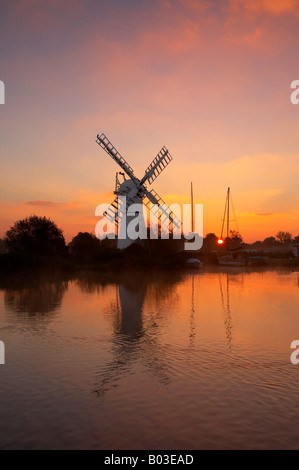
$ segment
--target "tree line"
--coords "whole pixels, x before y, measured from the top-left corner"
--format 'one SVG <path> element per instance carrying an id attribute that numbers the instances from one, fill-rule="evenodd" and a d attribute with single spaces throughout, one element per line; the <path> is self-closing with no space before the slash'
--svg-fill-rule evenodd
<path id="1" fill-rule="evenodd" d="M 6 232 L 5 236 L 0 242 L 0 253 L 5 256 L 6 255 L 16 264 L 16 257 L 20 260 L 41 262 L 39 261 L 52 262 L 56 261 L 65 262 L 69 262 L 75 265 L 95 265 L 121 261 L 140 262 L 151 259 L 155 262 L 163 261 L 163 256 L 169 260 L 173 257 L 173 252 L 179 252 L 182 245 L 181 240 L 168 239 L 170 240 L 159 239 L 129 246 L 126 250 L 117 250 L 117 239 L 109 239 L 99 240 L 94 234 L 86 232 L 79 232 L 67 245 L 62 230 L 50 219 L 34 215 L 18 221 Z"/>
<path id="2" fill-rule="evenodd" d="M 16 222 L 6 233 L 4 239 L 0 240 L 0 253 L 4 254 L 28 256 L 37 259 L 69 259 L 76 264 L 93 264 L 99 262 L 105 262 L 121 256 L 116 245 L 116 240 L 106 239 L 101 241 L 93 234 L 85 232 L 79 232 L 67 246 L 62 230 L 50 219 L 34 215 Z M 295 243 L 299 245 L 299 236 L 293 237 L 290 232 L 280 231 L 274 236 L 267 237 L 262 241 L 257 241 L 250 245 L 245 244 L 240 233 L 232 230 L 229 237 L 223 239 L 224 245 L 234 248 L 242 247 L 265 248 L 278 248 L 285 247 Z M 148 246 L 137 245 L 129 247 L 126 251 L 131 257 L 139 258 L 149 249 L 151 256 L 159 258 L 164 254 L 173 259 L 173 255 L 183 251 L 181 240 L 165 239 L 152 240 Z M 215 233 L 208 233 L 203 240 L 203 253 L 212 252 L 219 249 L 219 240 Z"/>

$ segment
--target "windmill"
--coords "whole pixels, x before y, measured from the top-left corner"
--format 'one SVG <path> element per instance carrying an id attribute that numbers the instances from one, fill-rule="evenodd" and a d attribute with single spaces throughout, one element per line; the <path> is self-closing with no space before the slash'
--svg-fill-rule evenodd
<path id="1" fill-rule="evenodd" d="M 112 158 L 119 165 L 123 171 L 116 173 L 116 181 L 114 194 L 117 196 L 104 214 L 111 222 L 116 224 L 118 230 L 118 234 L 123 234 L 118 239 L 118 248 L 122 249 L 125 248 L 135 241 L 128 232 L 128 226 L 131 220 L 136 216 L 130 212 L 130 207 L 134 204 L 143 204 L 157 217 L 159 222 L 164 224 L 169 231 L 170 224 L 177 229 L 181 230 L 181 221 L 171 211 L 167 205 L 154 189 L 148 190 L 146 183 L 152 184 L 171 161 L 172 157 L 167 149 L 163 147 L 146 170 L 144 175 L 141 180 L 136 177 L 132 168 L 119 153 L 105 135 L 97 135 L 97 144 L 101 146 Z M 143 229 L 146 230 L 143 217 L 142 218 Z M 125 197 L 125 204 L 123 197 Z M 121 175 L 122 179 L 118 176 Z"/>

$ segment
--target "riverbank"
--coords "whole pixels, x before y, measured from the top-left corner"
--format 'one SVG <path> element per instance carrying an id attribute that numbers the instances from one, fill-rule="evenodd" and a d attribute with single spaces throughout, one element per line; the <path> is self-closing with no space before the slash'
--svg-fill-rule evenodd
<path id="1" fill-rule="evenodd" d="M 12 272 L 21 271 L 37 271 L 43 269 L 71 273 L 83 270 L 105 271 L 123 271 L 129 269 L 135 269 L 180 270 L 185 269 L 186 260 L 191 257 L 189 252 L 160 254 L 153 255 L 143 250 L 136 250 L 129 250 L 112 252 L 101 259 L 98 259 L 93 262 L 83 263 L 73 259 L 69 256 L 52 258 L 4 253 L 6 254 L 0 254 L 0 274 L 4 275 Z M 247 266 L 256 267 L 299 267 L 299 257 L 280 257 L 276 254 L 271 256 L 258 255 L 246 258 Z M 216 253 L 201 253 L 195 256 L 203 263 L 204 267 L 214 267 L 218 266 L 218 261 Z"/>

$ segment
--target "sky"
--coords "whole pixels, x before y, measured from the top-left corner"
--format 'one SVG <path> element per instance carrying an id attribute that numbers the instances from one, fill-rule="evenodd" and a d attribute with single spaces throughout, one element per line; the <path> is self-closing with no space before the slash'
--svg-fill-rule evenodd
<path id="1" fill-rule="evenodd" d="M 45 0 L 1 0 L 0 23 L 0 78 L 5 84 L 6 104 L 0 106 L 0 238 L 16 220 L 35 214 L 50 217 L 63 230 L 67 242 L 80 231 L 93 232 L 98 219 L 94 212 L 98 204 L 112 202 L 117 165 L 95 142 L 96 134 L 104 132 L 140 177 L 164 144 L 174 159 L 152 186 L 168 204 L 190 202 L 190 181 L 194 186 L 195 202 L 204 204 L 204 233 L 213 232 L 220 236 L 227 187 L 230 186 L 240 231 L 246 242 L 260 240 L 286 229 L 295 236 L 299 234 L 299 152 L 298 148 L 299 106 L 291 103 L 291 81 L 299 79 L 298 62 L 299 38 L 299 0 Z"/>

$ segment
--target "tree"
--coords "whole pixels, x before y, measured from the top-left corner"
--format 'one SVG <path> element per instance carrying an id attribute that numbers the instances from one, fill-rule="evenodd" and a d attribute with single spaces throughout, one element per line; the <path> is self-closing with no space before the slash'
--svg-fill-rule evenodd
<path id="1" fill-rule="evenodd" d="M 210 241 L 213 242 L 217 243 L 218 237 L 214 234 L 216 233 L 208 233 L 204 238 L 205 241 L 208 242 Z"/>
<path id="2" fill-rule="evenodd" d="M 256 241 L 253 243 L 251 245 L 252 248 L 256 248 L 258 249 L 262 248 L 262 243 L 259 239 L 258 241 Z"/>
<path id="3" fill-rule="evenodd" d="M 231 241 L 242 243 L 243 241 L 243 239 L 241 235 L 238 231 L 234 230 L 230 230 L 230 237 L 229 235 L 230 240 L 233 240 Z"/>
<path id="4" fill-rule="evenodd" d="M 85 232 L 79 232 L 72 240 L 69 245 L 70 254 L 77 262 L 86 263 L 90 263 L 95 261 L 99 253 L 100 245 L 100 241 L 95 235 Z"/>
<path id="5" fill-rule="evenodd" d="M 14 226 L 9 229 L 6 233 L 5 242 L 9 252 L 43 256 L 62 255 L 65 251 L 65 242 L 62 231 L 58 228 L 54 222 L 47 218 L 34 215 L 28 218 L 15 222 Z"/>
<path id="6" fill-rule="evenodd" d="M 281 242 L 279 243 L 288 244 L 292 239 L 292 234 L 289 232 L 279 231 L 276 236 L 276 238 Z"/>
<path id="7" fill-rule="evenodd" d="M 275 238 L 276 237 L 271 236 L 266 238 L 265 238 L 263 242 L 263 244 L 268 246 L 277 244 L 278 243 Z"/>
<path id="8" fill-rule="evenodd" d="M 213 233 L 209 233 L 204 237 L 203 244 L 204 250 L 209 251 L 215 250 L 217 249 L 217 245 L 218 237 Z"/>
<path id="9" fill-rule="evenodd" d="M 4 240 L 0 239 L 0 253 L 5 253 L 7 249 Z"/>

